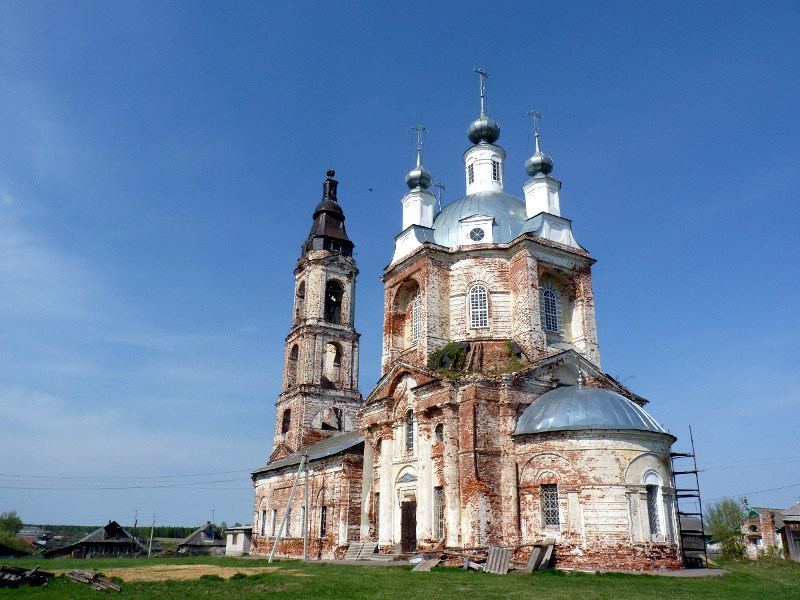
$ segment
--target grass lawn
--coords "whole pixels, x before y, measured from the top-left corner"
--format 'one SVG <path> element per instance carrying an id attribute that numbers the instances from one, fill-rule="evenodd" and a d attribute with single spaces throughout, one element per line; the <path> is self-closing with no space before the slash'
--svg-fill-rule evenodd
<path id="1" fill-rule="evenodd" d="M 382 600 L 419 598 L 435 600 L 452 598 L 462 600 L 478 598 L 565 599 L 573 600 L 633 598 L 741 598 L 751 600 L 800 599 L 800 564 L 787 561 L 722 563 L 727 572 L 724 576 L 703 578 L 680 578 L 643 575 L 609 574 L 590 575 L 578 573 L 566 574 L 556 571 L 541 572 L 530 575 L 517 573 L 501 576 L 457 569 L 437 568 L 427 573 L 411 573 L 410 566 L 372 567 L 348 566 L 313 563 L 306 565 L 298 561 L 277 561 L 270 566 L 266 560 L 197 557 L 171 559 L 5 560 L 4 564 L 23 566 L 41 565 L 42 570 L 55 571 L 90 569 L 110 575 L 119 573 L 118 569 L 138 569 L 141 576 L 155 571 L 183 573 L 194 570 L 194 578 L 204 571 L 219 570 L 226 578 L 207 574 L 200 579 L 122 582 L 122 596 L 160 600 L 204 598 L 275 598 L 344 599 L 378 598 Z M 0 598 L 93 598 L 115 592 L 97 592 L 86 586 L 70 582 L 64 577 L 56 577 L 47 588 L 23 587 L 15 589 L 0 588 Z"/>

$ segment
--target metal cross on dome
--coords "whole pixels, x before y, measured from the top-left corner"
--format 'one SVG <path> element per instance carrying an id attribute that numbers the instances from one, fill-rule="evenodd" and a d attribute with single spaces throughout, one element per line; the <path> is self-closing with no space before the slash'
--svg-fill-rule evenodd
<path id="1" fill-rule="evenodd" d="M 418 156 L 417 165 L 419 166 L 421 163 L 422 136 L 423 133 L 429 133 L 429 131 L 419 124 L 418 124 L 410 128 L 413 130 L 417 131 L 417 148 Z"/>
<path id="2" fill-rule="evenodd" d="M 536 109 L 533 109 L 527 113 L 527 114 L 533 118 L 534 124 L 535 150 L 540 153 L 539 140 L 539 124 L 538 119 L 542 119 L 544 116 L 537 112 Z"/>
<path id="3" fill-rule="evenodd" d="M 437 200 L 437 202 L 438 210 L 441 211 L 441 199 L 443 190 L 447 189 L 445 185 L 440 181 L 435 183 L 434 182 L 433 186 L 438 189 Z"/>
<path id="4" fill-rule="evenodd" d="M 542 119 L 544 116 L 537 112 L 536 109 L 533 109 L 526 114 L 532 117 L 534 122 L 534 131 L 537 136 L 539 132 L 539 124 L 537 119 Z"/>
<path id="5" fill-rule="evenodd" d="M 484 79 L 489 79 L 490 75 L 484 71 L 483 67 L 473 69 L 479 76 L 480 86 L 481 108 L 481 115 L 485 114 L 485 86 Z"/>

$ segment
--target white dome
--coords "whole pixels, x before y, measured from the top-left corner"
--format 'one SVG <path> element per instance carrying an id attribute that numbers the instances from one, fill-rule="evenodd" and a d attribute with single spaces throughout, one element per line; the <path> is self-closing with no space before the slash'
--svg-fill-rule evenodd
<path id="1" fill-rule="evenodd" d="M 452 247 L 459 245 L 460 220 L 475 215 L 490 216 L 494 218 L 492 237 L 494 243 L 509 243 L 521 234 L 523 224 L 527 219 L 525 202 L 521 199 L 503 192 L 477 192 L 458 199 L 444 207 L 434 221 L 433 225 L 435 242 L 441 246 Z"/>

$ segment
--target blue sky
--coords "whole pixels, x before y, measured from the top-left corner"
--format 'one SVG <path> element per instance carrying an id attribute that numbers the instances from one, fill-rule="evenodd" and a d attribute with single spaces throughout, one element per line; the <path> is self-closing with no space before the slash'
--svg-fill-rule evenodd
<path id="1" fill-rule="evenodd" d="M 560 202 L 578 240 L 598 261 L 593 271 L 603 368 L 652 402 L 647 409 L 688 447 L 688 424 L 694 429 L 704 499 L 747 494 L 752 505 L 786 507 L 800 498 L 800 374 L 795 357 L 800 333 L 798 243 L 800 6 L 795 2 L 558 3 L 544 10 L 528 3 L 412 3 L 114 2 L 7 2 L 0 3 L 0 423 L 0 510 L 17 510 L 26 522 L 101 523 L 111 518 L 130 525 L 136 509 L 144 520 L 191 525 L 210 519 L 251 522 L 250 470 L 264 464 L 270 452 L 285 338 L 290 326 L 293 272 L 328 166 L 336 168 L 340 197 L 359 266 L 356 329 L 362 334 L 360 387 L 365 396 L 379 377 L 382 309 L 381 275 L 401 226 L 400 202 L 415 155 L 414 123 L 428 127 L 423 163 L 446 187 L 444 203 L 464 195 L 461 154 L 467 147 L 466 128 L 479 111 L 475 66 L 489 71 L 487 112 L 501 124 L 500 145 L 507 151 L 506 190 L 517 194 L 526 177 L 522 165 L 533 149 L 529 109 L 543 113 L 541 140 L 563 185 Z"/>

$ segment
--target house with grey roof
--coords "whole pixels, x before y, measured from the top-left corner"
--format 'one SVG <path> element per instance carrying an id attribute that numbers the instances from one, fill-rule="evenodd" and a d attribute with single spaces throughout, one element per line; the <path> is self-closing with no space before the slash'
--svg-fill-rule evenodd
<path id="1" fill-rule="evenodd" d="M 201 555 L 224 556 L 226 543 L 214 524 L 209 521 L 186 538 L 179 543 L 178 548 L 178 553 L 186 555 Z"/>
<path id="2" fill-rule="evenodd" d="M 137 556 L 145 550 L 139 540 L 126 531 L 117 521 L 110 521 L 107 525 L 102 527 L 82 538 L 76 542 L 65 546 L 46 551 L 42 554 L 47 558 L 79 558 L 102 557 L 118 557 Z"/>

